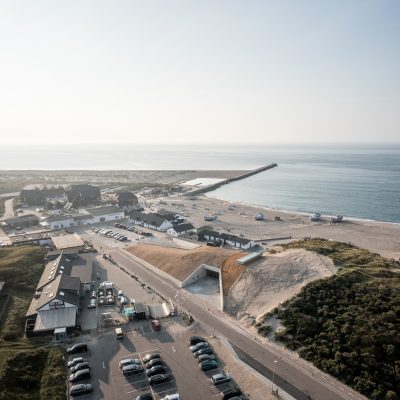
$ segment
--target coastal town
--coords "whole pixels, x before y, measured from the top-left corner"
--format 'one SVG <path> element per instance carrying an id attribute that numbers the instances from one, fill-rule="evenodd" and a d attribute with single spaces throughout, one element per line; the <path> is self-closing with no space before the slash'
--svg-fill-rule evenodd
<path id="1" fill-rule="evenodd" d="M 300 358 L 296 360 L 273 339 L 283 328 L 278 320 L 270 319 L 267 333 L 262 330 L 266 315 L 297 294 L 310 282 L 337 274 L 338 268 L 329 257 L 303 249 L 286 249 L 282 246 L 297 240 L 309 240 L 316 237 L 349 242 L 398 260 L 397 226 L 328 216 L 292 214 L 276 210 L 219 200 L 205 195 L 217 185 L 230 183 L 216 174 L 212 177 L 178 180 L 168 192 L 161 192 L 149 186 L 133 192 L 90 184 L 30 185 L 4 201 L 4 215 L 0 223 L 1 246 L 5 249 L 35 246 L 45 250 L 42 273 L 35 285 L 24 318 L 24 335 L 32 340 L 43 340 L 65 346 L 71 354 L 90 350 L 80 361 L 73 355 L 67 358 L 72 372 L 90 370 L 82 379 L 86 389 L 71 375 L 65 391 L 73 397 L 76 390 L 88 391 L 83 398 L 138 398 L 146 390 L 156 399 L 173 399 L 176 392 L 185 399 L 196 391 L 196 400 L 231 392 L 249 399 L 298 398 L 299 391 L 310 398 L 318 398 L 318 391 L 324 391 L 325 399 L 337 399 L 337 388 L 343 384 L 335 380 L 329 387 L 332 394 L 326 395 L 326 385 L 310 395 L 306 379 L 314 380 L 314 374 L 324 378 L 322 373 Z M 156 385 L 151 379 L 151 373 L 144 374 L 147 363 L 165 378 Z M 200 371 L 187 348 L 188 341 L 199 353 Z M 272 351 L 259 369 L 261 349 Z M 215 333 L 221 322 L 228 331 L 223 337 Z M 250 343 L 236 349 L 236 335 Z M 392 239 L 388 244 L 383 234 L 377 240 L 374 231 L 379 229 Z M 215 376 L 224 381 L 210 386 L 206 379 Z M 347 387 L 353 399 L 365 398 Z M 289 365 L 294 369 L 290 376 L 283 372 Z M 6 280 L 1 285 L 3 293 L 7 292 L 8 284 Z M 103 380 L 105 372 L 114 378 L 109 382 Z M 202 353 L 196 337 L 208 350 Z M 281 355 L 277 361 L 274 354 L 279 346 Z M 100 349 L 111 340 L 105 354 Z M 121 393 L 116 397 L 111 393 L 122 387 Z M 306 371 L 305 376 L 298 374 L 299 369 Z M 162 360 L 150 364 L 153 358 Z"/>

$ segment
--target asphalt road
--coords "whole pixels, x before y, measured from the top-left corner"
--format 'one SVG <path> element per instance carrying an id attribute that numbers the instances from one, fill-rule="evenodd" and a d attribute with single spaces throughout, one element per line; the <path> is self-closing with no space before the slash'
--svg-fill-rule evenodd
<path id="1" fill-rule="evenodd" d="M 205 305 L 199 303 L 195 297 L 189 296 L 180 292 L 179 297 L 180 304 L 197 320 L 224 336 L 234 345 L 243 351 L 254 360 L 270 369 L 275 365 L 276 381 L 280 379 L 297 389 L 297 396 L 295 392 L 291 395 L 300 400 L 304 399 L 303 395 L 307 395 L 309 399 L 335 400 L 339 399 L 354 400 L 365 400 L 366 398 L 334 378 L 315 369 L 302 360 L 283 349 L 272 344 L 261 343 L 228 318 L 224 313 L 211 310 Z M 154 274 L 136 260 L 128 253 L 120 249 L 114 249 L 109 252 L 118 264 L 138 275 L 142 280 L 165 296 L 176 301 L 177 289 L 173 284 Z M 289 385 L 284 389 L 289 390 Z"/>

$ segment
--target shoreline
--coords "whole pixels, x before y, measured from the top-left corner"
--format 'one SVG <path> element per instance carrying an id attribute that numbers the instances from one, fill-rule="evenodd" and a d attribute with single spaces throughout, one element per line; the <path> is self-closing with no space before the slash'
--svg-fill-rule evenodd
<path id="1" fill-rule="evenodd" d="M 203 194 L 207 197 L 219 200 L 219 201 L 226 202 L 230 204 L 239 204 L 247 207 L 260 208 L 270 212 L 278 212 L 282 213 L 308 217 L 312 216 L 315 213 L 309 212 L 294 210 L 287 210 L 260 205 L 252 203 L 237 201 L 237 202 L 229 200 L 224 199 L 216 196 L 212 196 L 209 194 Z M 343 222 L 366 222 L 373 223 L 390 224 L 395 225 L 400 227 L 400 222 L 387 221 L 377 220 L 372 219 L 349 216 L 342 214 L 344 219 Z M 321 222 L 330 222 L 329 219 L 337 215 L 321 214 Z M 317 221 L 309 221 L 312 222 L 319 222 Z"/>
<path id="2" fill-rule="evenodd" d="M 295 212 L 286 210 L 281 210 L 240 202 L 229 201 L 208 195 L 202 194 L 191 199 L 185 196 L 178 196 L 158 198 L 155 202 L 154 206 L 159 209 L 164 208 L 181 214 L 197 227 L 207 226 L 211 229 L 268 243 L 268 247 L 281 243 L 285 243 L 289 240 L 297 240 L 306 237 L 319 238 L 352 244 L 389 258 L 400 259 L 400 223 L 385 222 L 353 218 L 346 218 L 342 223 L 331 223 L 328 217 L 321 221 L 311 221 L 308 213 Z M 204 215 L 216 214 L 217 219 L 209 222 L 204 221 Z M 260 221 L 255 221 L 255 215 L 259 212 L 263 213 L 267 219 Z M 233 203 L 235 208 L 229 208 Z M 158 204 L 161 199 L 164 203 Z"/>

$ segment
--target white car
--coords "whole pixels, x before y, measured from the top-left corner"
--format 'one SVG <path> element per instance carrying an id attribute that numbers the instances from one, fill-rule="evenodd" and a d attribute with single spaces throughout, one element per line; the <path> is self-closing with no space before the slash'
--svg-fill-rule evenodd
<path id="1" fill-rule="evenodd" d="M 161 399 L 159 400 L 180 400 L 180 395 L 176 393 L 177 394 L 172 394 L 168 395 Z"/>

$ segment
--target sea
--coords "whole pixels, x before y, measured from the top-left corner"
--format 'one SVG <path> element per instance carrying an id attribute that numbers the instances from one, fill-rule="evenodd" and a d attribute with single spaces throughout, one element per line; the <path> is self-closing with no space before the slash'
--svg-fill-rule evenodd
<path id="1" fill-rule="evenodd" d="M 129 144 L 97 145 L 48 145 L 12 146 L 8 145 L 0 147 L 0 170 L 157 170 L 161 169 L 176 170 L 238 170 L 251 169 L 272 163 L 277 163 L 278 167 L 230 184 L 207 194 L 211 196 L 235 202 L 241 202 L 284 210 L 309 213 L 320 212 L 327 215 L 341 214 L 348 217 L 400 223 L 400 143 L 394 144 L 298 145 L 236 144 L 192 145 L 188 144 L 140 145 Z"/>

